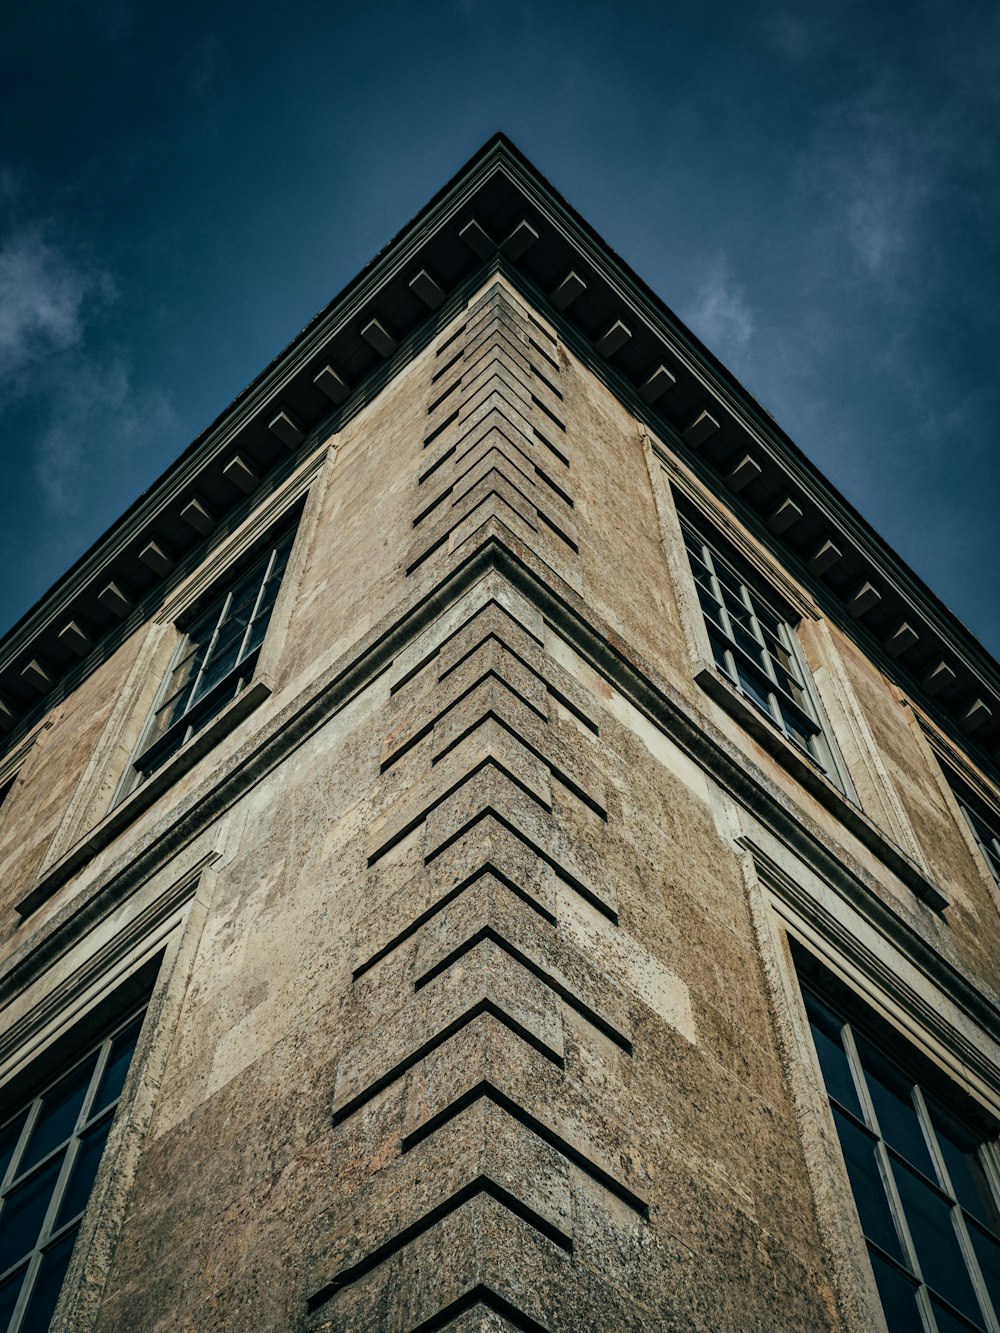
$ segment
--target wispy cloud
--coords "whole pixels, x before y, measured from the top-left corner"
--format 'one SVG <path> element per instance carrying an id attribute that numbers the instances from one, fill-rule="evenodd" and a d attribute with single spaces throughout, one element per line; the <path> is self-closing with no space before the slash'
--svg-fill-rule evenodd
<path id="1" fill-rule="evenodd" d="M 131 356 L 110 338 L 108 315 L 119 295 L 111 272 L 90 255 L 75 252 L 51 222 L 22 221 L 0 236 L 0 392 L 3 406 L 24 405 L 31 428 L 22 443 L 27 448 L 39 502 L 50 519 L 62 520 L 89 512 L 110 472 L 128 470 L 143 453 L 144 445 L 175 426 L 174 411 L 162 392 L 136 383 Z"/>
<path id="2" fill-rule="evenodd" d="M 878 281 L 891 283 L 919 240 L 926 209 L 948 173 L 950 153 L 958 148 L 963 132 L 959 117 L 946 107 L 932 111 L 912 105 L 912 93 L 890 70 L 884 70 L 853 98 L 831 108 L 813 148 L 813 170 L 830 209 L 828 217 L 840 228 L 862 273 Z"/>
<path id="3" fill-rule="evenodd" d="M 135 385 L 127 357 L 113 348 L 64 358 L 56 388 L 50 399 L 34 444 L 34 471 L 40 495 L 50 515 L 63 519 L 86 513 L 94 500 L 94 487 L 103 485 L 106 477 L 140 455 L 146 443 L 171 431 L 178 424 L 171 402 L 161 391 Z"/>
<path id="4" fill-rule="evenodd" d="M 745 349 L 754 334 L 754 319 L 743 288 L 730 277 L 726 260 L 718 257 L 698 288 L 694 301 L 685 312 L 684 319 L 711 349 L 723 359 L 737 354 Z"/>
<path id="5" fill-rule="evenodd" d="M 839 38 L 837 17 L 826 7 L 814 7 L 807 10 L 779 7 L 762 15 L 760 21 L 761 32 L 766 44 L 793 65 L 801 65 L 825 53 Z"/>
<path id="6" fill-rule="evenodd" d="M 970 45 L 966 24 L 936 25 L 930 38 L 927 10 L 914 16 L 925 59 L 916 71 L 908 44 L 887 44 L 886 34 L 874 28 L 869 42 L 859 43 L 856 23 L 847 9 L 806 12 L 779 7 L 761 18 L 760 32 L 765 45 L 798 81 L 808 79 L 815 90 L 814 113 L 793 164 L 795 175 L 812 183 L 824 201 L 825 216 L 821 230 L 827 241 L 838 237 L 853 265 L 853 276 L 871 280 L 905 300 L 909 267 L 926 260 L 926 251 L 945 220 L 992 228 L 996 194 L 969 189 L 971 181 L 995 178 L 1000 87 L 992 73 L 1000 56 L 1000 11 L 984 16 Z"/>
<path id="7" fill-rule="evenodd" d="M 67 251 L 51 240 L 41 224 L 19 227 L 0 240 L 0 382 L 8 394 L 16 394 L 27 386 L 18 380 L 35 363 L 54 350 L 66 350 L 80 343 L 90 312 L 104 306 L 113 297 L 114 287 L 109 276 L 92 263 L 73 259 Z"/>

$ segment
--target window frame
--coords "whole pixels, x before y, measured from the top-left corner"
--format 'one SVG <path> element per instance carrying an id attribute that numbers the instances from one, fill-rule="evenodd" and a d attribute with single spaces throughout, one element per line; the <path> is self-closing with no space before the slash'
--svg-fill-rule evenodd
<path id="1" fill-rule="evenodd" d="M 0 1126 L 0 1141 L 6 1128 L 19 1126 L 0 1178 L 0 1227 L 2 1229 L 7 1198 L 57 1166 L 33 1244 L 0 1273 L 0 1289 L 15 1280 L 19 1284 L 6 1329 L 20 1330 L 46 1275 L 43 1270 L 47 1258 L 69 1242 L 51 1309 L 57 1307 L 106 1151 L 108 1139 L 126 1097 L 126 1089 L 151 1002 L 151 978 L 140 999 L 134 999 L 101 1025 L 98 1035 L 79 1033 L 72 1058 L 55 1064 L 40 1059 L 27 1073 L 30 1082 Z M 23 1165 L 24 1155 L 41 1120 L 47 1095 L 89 1062 L 93 1064 L 70 1129 L 37 1158 Z M 75 1171 L 88 1137 L 103 1133 L 103 1141 L 92 1166 L 83 1201 L 68 1218 L 61 1213 L 76 1184 Z M 115 1095 L 94 1108 L 108 1072 L 116 1041 L 134 1029 L 127 1062 Z M 38 1069 L 38 1076 L 31 1079 L 32 1070 Z M 59 1043 L 64 1048 L 70 1034 Z"/>
<path id="2" fill-rule="evenodd" d="M 748 569 L 735 552 L 730 552 L 724 539 L 707 530 L 704 520 L 678 508 L 677 517 L 684 550 L 685 566 L 694 588 L 695 605 L 702 632 L 709 643 L 711 671 L 722 688 L 732 692 L 806 763 L 849 800 L 855 797 L 797 633 L 801 618 L 755 569 Z M 731 628 L 733 615 L 726 596 L 741 601 L 749 622 L 739 626 L 755 643 L 762 657 L 754 662 Z M 786 720 L 785 711 L 799 715 L 811 730 L 811 745 L 802 743 Z M 740 681 L 740 666 L 752 682 L 755 675 L 763 682 L 768 706 Z M 778 678 L 775 665 L 801 690 L 801 702 L 784 688 Z M 770 636 L 787 658 L 787 666 L 772 653 L 766 637 Z M 701 593 L 711 598 L 722 619 L 712 619 Z M 710 578 L 707 588 L 694 564 L 696 558 Z M 774 622 L 777 632 L 762 627 L 760 612 Z M 697 557 L 691 548 L 694 543 L 701 549 Z M 722 571 L 736 587 L 719 576 Z M 698 683 L 706 684 L 702 671 Z"/>
<path id="3" fill-rule="evenodd" d="M 977 849 L 996 888 L 1000 891 L 1000 815 L 993 811 L 985 802 L 977 800 L 970 794 L 962 783 L 949 779 L 949 784 L 956 803 L 964 818 Z M 988 810 L 993 819 L 983 813 Z"/>
<path id="4" fill-rule="evenodd" d="M 794 949 L 795 971 L 813 1056 L 857 1216 L 858 1231 L 871 1268 L 872 1283 L 888 1321 L 872 1255 L 913 1289 L 914 1307 L 927 1329 L 942 1328 L 933 1312 L 938 1308 L 952 1321 L 945 1327 L 979 1328 L 995 1333 L 1000 1329 L 1000 1280 L 991 1295 L 971 1236 L 975 1228 L 984 1231 L 1000 1253 L 1000 1156 L 997 1145 L 997 1126 L 971 1105 L 959 1086 L 932 1065 L 909 1040 L 879 1017 L 863 999 L 837 980 L 804 949 Z M 905 1173 L 916 1176 L 917 1182 L 946 1205 L 948 1220 L 981 1313 L 978 1324 L 926 1280 L 897 1178 Z M 902 1261 L 867 1234 L 857 1191 L 851 1176 L 838 1115 L 872 1146 Z M 873 1061 L 911 1086 L 914 1115 L 936 1180 L 887 1138 L 870 1086 L 868 1066 Z M 940 1144 L 941 1119 L 949 1119 L 980 1142 L 976 1154 L 993 1213 L 989 1221 L 975 1215 L 958 1196 L 949 1164 Z M 833 1093 L 816 1043 L 814 1013 L 819 1008 L 821 1017 L 840 1025 L 839 1036 L 858 1109 L 848 1105 Z"/>
<path id="5" fill-rule="evenodd" d="M 114 808 L 172 764 L 180 752 L 211 730 L 213 723 L 243 696 L 256 678 L 265 643 L 287 575 L 300 526 L 303 505 L 298 504 L 263 536 L 222 570 L 173 623 L 179 637 L 114 798 Z M 235 589 L 260 568 L 261 574 L 233 665 L 202 694 L 196 691 L 210 664 L 231 607 Z M 192 645 L 192 630 L 216 611 L 209 641 L 194 673 L 171 693 L 175 678 L 188 659 L 198 657 L 199 644 Z M 274 583 L 273 568 L 280 553 L 282 563 L 258 641 L 249 648 L 266 590 Z M 171 699 L 187 693 L 188 705 L 157 732 L 157 719 Z"/>

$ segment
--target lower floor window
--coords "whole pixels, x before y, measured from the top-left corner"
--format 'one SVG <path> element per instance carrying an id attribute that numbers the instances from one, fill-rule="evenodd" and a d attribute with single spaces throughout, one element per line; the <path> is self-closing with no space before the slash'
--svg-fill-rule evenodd
<path id="1" fill-rule="evenodd" d="M 1000 1329 L 1000 1221 L 992 1132 L 984 1128 L 947 1083 L 918 1075 L 904 1040 L 881 1033 L 858 1013 L 848 1013 L 829 996 L 803 988 L 811 1029 L 864 1235 L 890 1333 L 956 1333 L 960 1330 Z"/>
<path id="2" fill-rule="evenodd" d="M 132 1013 L 20 1108 L 0 1126 L 0 1329 L 10 1333 L 43 1333 L 49 1326 L 137 1041 L 143 1017 L 142 1011 Z"/>

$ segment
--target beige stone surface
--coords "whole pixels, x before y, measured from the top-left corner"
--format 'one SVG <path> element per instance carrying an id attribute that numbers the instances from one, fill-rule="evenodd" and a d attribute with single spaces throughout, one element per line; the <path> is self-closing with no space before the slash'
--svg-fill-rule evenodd
<path id="1" fill-rule="evenodd" d="M 738 834 L 754 829 L 743 791 L 766 790 L 772 841 L 778 817 L 805 830 L 784 864 L 841 869 L 967 975 L 1000 989 L 1000 939 L 992 903 L 892 688 L 846 638 L 837 645 L 873 740 L 933 875 L 955 899 L 944 918 L 932 911 L 773 756 L 695 686 L 676 550 L 668 561 L 647 440 L 629 409 L 498 279 L 335 437 L 296 546 L 297 573 L 267 655 L 274 693 L 23 925 L 11 917 L 97 748 L 138 635 L 64 703 L 25 766 L 0 823 L 4 927 L 27 954 L 78 907 L 121 884 L 145 907 L 187 847 L 217 856 L 197 893 L 203 920 L 183 973 L 170 976 L 171 1025 L 128 1198 L 107 1233 L 99 1295 L 73 1328 L 164 1330 L 504 1330 L 860 1330 L 854 1274 L 837 1260 L 807 1120 L 827 1134 L 822 1103 L 807 1114 L 788 1060 L 793 1025 L 775 978 L 785 965 L 761 949 L 761 892 Z"/>

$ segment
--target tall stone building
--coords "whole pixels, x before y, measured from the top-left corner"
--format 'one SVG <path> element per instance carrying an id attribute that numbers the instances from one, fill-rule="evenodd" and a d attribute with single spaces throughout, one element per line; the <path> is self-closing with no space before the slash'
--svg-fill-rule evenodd
<path id="1" fill-rule="evenodd" d="M 918 1330 L 1000 1330 L 997 1128 L 1000 1123 L 1000 669 L 822 477 L 730 375 L 503 137 L 492 140 L 0 643 L 0 930 L 2 937 L 0 1328 L 15 1330 L 393 1330 Z"/>

